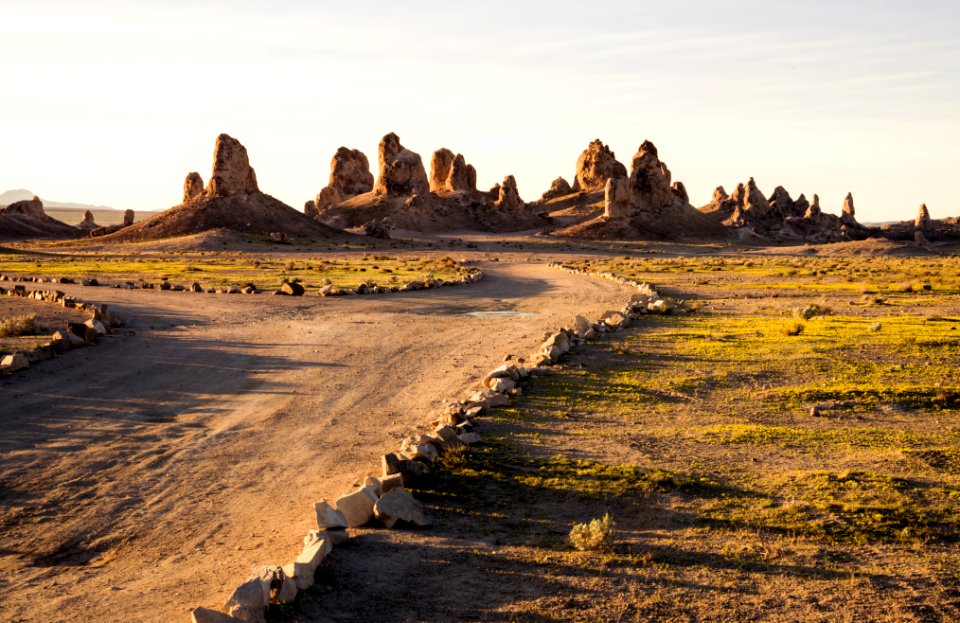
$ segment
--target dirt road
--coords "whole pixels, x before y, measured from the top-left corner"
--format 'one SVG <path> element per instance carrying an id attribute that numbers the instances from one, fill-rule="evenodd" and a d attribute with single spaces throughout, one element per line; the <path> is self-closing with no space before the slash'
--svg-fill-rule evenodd
<path id="1" fill-rule="evenodd" d="M 459 397 L 506 354 L 524 355 L 538 344 L 543 332 L 572 320 L 576 313 L 596 314 L 623 302 L 624 292 L 608 282 L 562 272 L 516 257 L 511 261 L 482 264 L 489 277 L 473 286 L 380 296 L 332 298 L 210 295 L 76 288 L 68 292 L 109 304 L 129 325 L 95 348 L 78 351 L 0 381 L 0 621 L 185 621 L 196 604 L 215 605 L 257 565 L 286 562 L 297 552 L 304 534 L 315 525 L 311 504 L 321 497 L 335 497 L 378 468 L 379 455 L 425 423 L 444 398 Z M 533 315 L 477 317 L 466 312 L 515 311 Z"/>

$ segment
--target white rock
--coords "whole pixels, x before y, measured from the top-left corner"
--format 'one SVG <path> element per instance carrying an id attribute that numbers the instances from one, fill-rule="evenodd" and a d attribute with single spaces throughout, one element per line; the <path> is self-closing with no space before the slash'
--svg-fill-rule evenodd
<path id="1" fill-rule="evenodd" d="M 373 487 L 374 492 L 375 496 L 379 498 L 383 494 L 383 489 L 381 481 L 375 477 L 369 476 L 364 479 L 364 485 L 367 486 L 368 485 Z"/>
<path id="2" fill-rule="evenodd" d="M 17 352 L 5 356 L 0 362 L 0 371 L 5 372 L 15 372 L 30 366 L 25 354 Z"/>
<path id="3" fill-rule="evenodd" d="M 236 588 L 227 599 L 222 610 L 231 616 L 250 623 L 261 623 L 265 621 L 264 611 L 268 604 L 269 596 L 269 583 L 268 581 L 266 594 L 263 588 L 263 583 L 258 573 Z"/>
<path id="4" fill-rule="evenodd" d="M 513 389 L 517 385 L 511 378 L 496 378 L 491 380 L 489 387 L 493 391 L 501 394 L 506 393 Z"/>
<path id="5" fill-rule="evenodd" d="M 315 503 L 315 508 L 317 519 L 318 528 L 321 530 L 337 530 L 349 527 L 347 518 L 343 513 L 337 510 L 326 500 L 324 498 L 319 502 Z"/>
<path id="6" fill-rule="evenodd" d="M 373 487 L 368 485 L 359 488 L 352 492 L 344 495 L 337 499 L 335 508 L 347 518 L 347 527 L 352 528 L 361 526 L 369 522 L 373 515 L 373 507 L 378 498 L 375 494 Z"/>
<path id="7" fill-rule="evenodd" d="M 224 613 L 202 607 L 198 607 L 191 611 L 191 617 L 192 623 L 238 623 L 240 619 L 235 618 Z"/>
<path id="8" fill-rule="evenodd" d="M 439 454 L 435 447 L 429 443 L 418 443 L 416 439 L 406 438 L 402 444 L 399 451 L 403 457 L 413 460 L 423 460 L 431 463 L 438 458 Z"/>
<path id="9" fill-rule="evenodd" d="M 87 320 L 84 324 L 89 327 L 93 329 L 94 333 L 99 337 L 106 336 L 107 331 L 103 324 L 98 320 L 92 318 Z"/>
<path id="10" fill-rule="evenodd" d="M 399 522 L 419 527 L 425 527 L 431 524 L 427 518 L 422 504 L 415 499 L 408 491 L 401 489 L 393 489 L 378 500 L 374 508 L 374 515 L 388 528 L 392 528 Z"/>
<path id="11" fill-rule="evenodd" d="M 287 573 L 295 579 L 297 589 L 306 590 L 314 584 L 314 578 L 317 568 L 323 560 L 333 549 L 332 541 L 319 531 L 311 531 L 305 539 L 304 547 L 292 564 L 292 573 Z"/>
<path id="12" fill-rule="evenodd" d="M 487 387 L 492 387 L 491 383 L 499 378 L 506 378 L 515 381 L 519 380 L 520 375 L 515 365 L 504 364 L 487 374 L 483 380 L 483 385 Z"/>
<path id="13" fill-rule="evenodd" d="M 591 331 L 592 327 L 588 320 L 583 315 L 577 315 L 574 324 L 574 334 L 582 338 L 586 338 L 587 332 Z"/>

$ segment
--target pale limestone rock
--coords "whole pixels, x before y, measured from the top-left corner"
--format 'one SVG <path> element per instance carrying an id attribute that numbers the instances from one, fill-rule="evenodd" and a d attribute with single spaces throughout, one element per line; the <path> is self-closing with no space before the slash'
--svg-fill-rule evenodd
<path id="1" fill-rule="evenodd" d="M 407 491 L 403 489 L 393 489 L 381 497 L 376 503 L 373 510 L 375 517 L 388 528 L 392 528 L 399 523 L 410 525 L 416 527 L 426 527 L 431 524 L 426 515 L 423 505 L 419 502 Z"/>
<path id="2" fill-rule="evenodd" d="M 627 174 L 626 167 L 616 159 L 614 152 L 604 145 L 600 139 L 595 139 L 579 157 L 577 163 L 573 191 L 596 192 L 604 189 L 608 180 L 615 177 L 626 178 Z"/>
<path id="3" fill-rule="evenodd" d="M 372 517 L 373 511 L 373 506 L 377 500 L 373 487 L 369 486 L 363 486 L 350 493 L 344 495 L 337 499 L 335 506 L 337 510 L 343 514 L 347 520 L 347 527 L 352 528 L 361 526 L 369 522 Z"/>
<path id="4" fill-rule="evenodd" d="M 206 608 L 202 607 L 198 607 L 191 611 L 191 619 L 192 623 L 239 623 L 241 620 L 224 613 Z"/>
<path id="5" fill-rule="evenodd" d="M 336 509 L 326 500 L 323 499 L 315 504 L 315 509 L 317 520 L 317 525 L 320 530 L 337 530 L 349 527 L 349 523 L 347 518 L 343 513 Z"/>
<path id="6" fill-rule="evenodd" d="M 296 586 L 298 590 L 306 590 L 314 584 L 314 578 L 317 568 L 323 560 L 333 549 L 332 541 L 324 532 L 316 531 L 311 531 L 305 539 L 304 547 L 293 562 L 291 575 L 295 578 Z"/>

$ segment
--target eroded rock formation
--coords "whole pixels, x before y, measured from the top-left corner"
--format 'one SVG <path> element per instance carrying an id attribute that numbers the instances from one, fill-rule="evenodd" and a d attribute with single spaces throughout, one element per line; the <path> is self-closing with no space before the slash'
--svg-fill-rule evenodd
<path id="1" fill-rule="evenodd" d="M 132 209 L 125 210 L 122 223 L 124 227 L 129 226 L 133 224 L 135 219 L 135 214 Z"/>
<path id="2" fill-rule="evenodd" d="M 253 194 L 259 192 L 255 172 L 250 165 L 246 149 L 240 142 L 226 134 L 219 134 L 215 144 L 213 169 L 205 194 L 210 197 L 222 196 L 220 197 Z"/>
<path id="3" fill-rule="evenodd" d="M 557 177 L 551 184 L 550 188 L 544 192 L 538 202 L 542 203 L 571 194 L 573 191 L 569 183 L 562 177 Z"/>
<path id="4" fill-rule="evenodd" d="M 77 227 L 81 229 L 89 231 L 99 228 L 99 225 L 95 222 L 93 214 L 90 210 L 85 210 L 83 214 L 83 218 Z"/>
<path id="5" fill-rule="evenodd" d="M 38 196 L 34 195 L 32 199 L 28 200 L 23 200 L 15 202 L 3 208 L 0 208 L 0 213 L 10 215 L 17 214 L 36 217 L 42 217 L 46 216 L 44 211 L 42 202 Z"/>
<path id="6" fill-rule="evenodd" d="M 428 195 L 430 188 L 429 181 L 420 156 L 402 146 L 396 134 L 390 133 L 383 138 L 379 146 L 379 173 L 373 192 L 378 195 L 397 196 Z"/>
<path id="7" fill-rule="evenodd" d="M 198 172 L 191 172 L 187 174 L 184 182 L 183 193 L 183 202 L 185 203 L 198 198 L 204 193 L 204 184 L 202 178 Z"/>
<path id="8" fill-rule="evenodd" d="M 917 217 L 914 222 L 915 229 L 922 231 L 928 229 L 931 221 L 928 209 L 925 203 L 920 205 Z"/>
<path id="9" fill-rule="evenodd" d="M 577 161 L 575 178 L 572 189 L 573 192 L 596 192 L 605 190 L 607 180 L 614 178 L 627 177 L 626 167 L 616 159 L 614 152 L 604 145 L 600 139 L 594 139 L 580 156 Z"/>
<path id="10" fill-rule="evenodd" d="M 518 211 L 525 207 L 525 205 L 520 196 L 514 175 L 507 175 L 500 186 L 497 199 L 494 203 L 494 206 L 503 210 Z"/>
<path id="11" fill-rule="evenodd" d="M 431 160 L 430 189 L 432 193 L 441 194 L 461 191 L 476 192 L 476 169 L 471 165 L 467 164 L 462 154 L 454 154 L 448 149 L 442 148 L 433 153 Z"/>

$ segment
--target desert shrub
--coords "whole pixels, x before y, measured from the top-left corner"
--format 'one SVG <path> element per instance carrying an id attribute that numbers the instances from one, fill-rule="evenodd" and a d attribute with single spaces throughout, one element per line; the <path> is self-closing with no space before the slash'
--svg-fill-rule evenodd
<path id="1" fill-rule="evenodd" d="M 575 523 L 569 535 L 569 541 L 574 548 L 581 551 L 609 550 L 613 541 L 613 529 L 615 525 L 608 513 L 601 518 L 592 520 L 588 523 Z"/>
<path id="2" fill-rule="evenodd" d="M 784 331 L 785 335 L 790 336 L 798 336 L 802 334 L 805 329 L 805 324 L 801 322 L 793 322 L 785 326 Z"/>
<path id="3" fill-rule="evenodd" d="M 0 338 L 4 338 L 31 335 L 42 335 L 49 332 L 47 328 L 40 324 L 35 314 L 29 314 L 10 318 L 0 321 Z"/>

